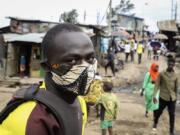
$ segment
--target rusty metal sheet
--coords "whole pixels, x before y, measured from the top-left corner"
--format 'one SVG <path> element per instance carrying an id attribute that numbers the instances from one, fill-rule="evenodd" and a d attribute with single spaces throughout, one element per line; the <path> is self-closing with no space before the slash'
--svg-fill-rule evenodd
<path id="1" fill-rule="evenodd" d="M 178 32 L 177 25 L 176 21 L 174 20 L 168 20 L 164 21 L 161 21 L 157 22 L 158 27 L 160 31 L 167 31 Z"/>

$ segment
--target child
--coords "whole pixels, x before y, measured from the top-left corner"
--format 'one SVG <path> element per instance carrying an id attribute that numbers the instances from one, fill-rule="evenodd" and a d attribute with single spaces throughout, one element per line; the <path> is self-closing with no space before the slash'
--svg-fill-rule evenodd
<path id="1" fill-rule="evenodd" d="M 106 132 L 108 129 L 109 135 L 113 135 L 113 131 L 112 129 L 113 125 L 113 121 L 116 120 L 118 108 L 118 104 L 117 97 L 111 92 L 113 87 L 112 83 L 110 82 L 105 82 L 103 83 L 104 95 L 103 93 L 98 101 L 99 102 L 97 103 L 101 105 L 100 116 L 101 123 L 100 126 L 102 130 L 102 135 L 106 135 Z"/>

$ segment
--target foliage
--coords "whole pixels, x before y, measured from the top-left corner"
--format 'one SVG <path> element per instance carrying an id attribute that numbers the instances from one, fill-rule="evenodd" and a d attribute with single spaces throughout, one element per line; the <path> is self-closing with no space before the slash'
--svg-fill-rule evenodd
<path id="1" fill-rule="evenodd" d="M 113 8 L 112 9 L 111 14 L 112 12 L 112 17 L 118 14 L 123 13 L 128 13 L 129 12 L 133 9 L 134 9 L 135 6 L 132 2 L 131 4 L 131 0 L 120 0 L 120 3 Z M 109 18 L 109 12 L 107 15 L 107 18 Z M 133 13 L 132 15 L 134 15 Z"/>
<path id="2" fill-rule="evenodd" d="M 65 12 L 60 15 L 60 22 L 66 22 L 74 24 L 78 23 L 78 19 L 76 18 L 78 18 L 78 14 L 76 9 L 74 9 L 68 12 Z"/>
<path id="3" fill-rule="evenodd" d="M 121 0 L 119 4 L 114 8 L 114 12 L 119 13 L 126 13 L 132 10 L 133 8 L 134 10 L 134 4 L 130 2 L 132 1 L 130 0 Z"/>

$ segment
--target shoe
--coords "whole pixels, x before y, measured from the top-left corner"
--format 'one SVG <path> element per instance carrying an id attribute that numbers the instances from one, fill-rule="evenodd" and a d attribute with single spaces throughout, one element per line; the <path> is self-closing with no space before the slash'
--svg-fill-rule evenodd
<path id="1" fill-rule="evenodd" d="M 154 123 L 152 129 L 153 133 L 156 133 L 157 131 L 157 124 Z"/>
<path id="2" fill-rule="evenodd" d="M 147 119 L 149 117 L 147 113 L 146 112 L 145 116 Z"/>
<path id="3" fill-rule="evenodd" d="M 170 133 L 169 135 L 176 135 L 174 133 Z"/>
<path id="4" fill-rule="evenodd" d="M 156 135 L 157 133 L 157 128 L 152 128 L 152 134 Z"/>

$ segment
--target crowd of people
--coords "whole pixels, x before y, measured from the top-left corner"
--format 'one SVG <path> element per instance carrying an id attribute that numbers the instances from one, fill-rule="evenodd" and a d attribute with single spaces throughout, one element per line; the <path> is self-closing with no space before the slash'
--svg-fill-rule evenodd
<path id="1" fill-rule="evenodd" d="M 167 49 L 163 41 L 152 40 L 146 41 L 137 41 L 131 38 L 132 39 L 123 40 L 121 41 L 117 40 L 116 42 L 115 38 L 111 38 L 113 39 L 109 41 L 109 46 L 107 52 L 107 61 L 105 65 L 105 75 L 107 75 L 107 68 L 110 67 L 112 72 L 113 76 L 115 76 L 115 72 L 119 70 L 116 70 L 121 68 L 117 67 L 119 68 L 116 68 L 119 63 L 120 63 L 121 66 L 124 66 L 124 63 L 133 62 L 135 62 L 136 54 L 137 56 L 137 63 L 140 64 L 141 64 L 143 60 L 146 56 L 144 54 L 145 50 L 147 50 L 147 58 L 149 59 L 153 59 L 157 61 L 159 60 L 159 57 L 161 54 L 164 55 L 167 53 Z M 123 57 L 118 55 L 120 53 L 124 53 L 124 59 Z M 130 61 L 129 59 L 130 56 Z"/>

